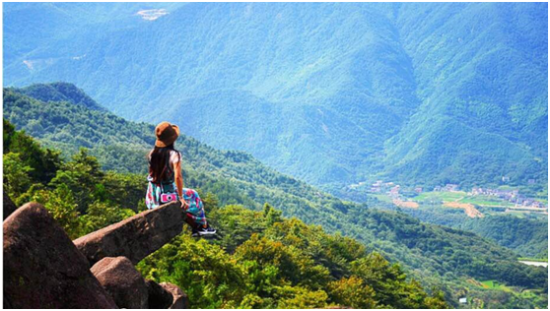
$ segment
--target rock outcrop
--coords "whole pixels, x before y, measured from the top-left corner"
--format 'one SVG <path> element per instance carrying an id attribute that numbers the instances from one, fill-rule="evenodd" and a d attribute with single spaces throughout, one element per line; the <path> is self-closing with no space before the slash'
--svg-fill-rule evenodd
<path id="1" fill-rule="evenodd" d="M 146 280 L 146 284 L 148 289 L 148 305 L 150 309 L 168 309 L 172 304 L 174 299 L 171 293 L 167 291 L 157 283 L 151 280 Z"/>
<path id="2" fill-rule="evenodd" d="M 168 283 L 157 284 L 153 281 L 145 280 L 135 268 L 134 264 L 161 247 L 181 232 L 185 218 L 179 203 L 167 204 L 156 209 L 147 211 L 78 239 L 73 243 L 44 207 L 37 203 L 29 203 L 17 209 L 11 200 L 5 196 L 4 203 L 12 204 L 14 212 L 4 220 L 4 291 L 3 304 L 5 308 L 126 308 L 130 309 L 149 308 L 186 308 L 188 304 L 187 296 L 175 285 Z"/>
<path id="3" fill-rule="evenodd" d="M 172 295 L 173 299 L 172 304 L 169 308 L 170 309 L 184 309 L 188 308 L 188 298 L 187 296 L 180 288 L 173 284 L 165 282 L 159 284 L 159 285 Z"/>
<path id="4" fill-rule="evenodd" d="M 148 308 L 148 288 L 143 278 L 130 261 L 125 257 L 106 257 L 95 264 L 90 270 L 103 287 L 111 296 L 119 308 L 134 309 L 141 309 Z"/>
<path id="5" fill-rule="evenodd" d="M 106 257 L 114 257 L 123 256 L 127 258 L 135 265 L 144 258 L 161 247 L 168 242 L 182 231 L 185 217 L 178 202 L 163 205 L 155 209 L 144 212 L 122 221 L 89 234 L 74 241 L 75 245 L 88 260 L 91 266 Z"/>
<path id="6" fill-rule="evenodd" d="M 19 308 L 117 308 L 113 300 L 90 271 L 88 260 L 81 254 L 61 227 L 57 224 L 44 207 L 37 203 L 28 203 L 13 212 L 3 223 L 4 239 L 3 243 L 4 299 L 4 307 Z"/>
<path id="7" fill-rule="evenodd" d="M 13 201 L 11 200 L 5 190 L 3 188 L 3 218 L 4 220 L 14 212 L 17 208 Z"/>

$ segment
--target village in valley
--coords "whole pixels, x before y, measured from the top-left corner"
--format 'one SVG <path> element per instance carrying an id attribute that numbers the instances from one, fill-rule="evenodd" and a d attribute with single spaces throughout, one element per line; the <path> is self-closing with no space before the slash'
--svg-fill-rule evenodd
<path id="1" fill-rule="evenodd" d="M 428 189 L 419 186 L 415 187 L 403 187 L 393 182 L 389 181 L 378 180 L 372 184 L 363 182 L 349 186 L 349 190 L 356 190 L 360 189 L 366 192 L 368 196 L 376 198 L 381 201 L 393 203 L 396 206 L 403 208 L 419 208 L 423 205 L 438 205 L 445 208 L 461 208 L 470 217 L 474 218 L 485 216 L 480 209 L 484 209 L 494 213 L 538 213 L 548 214 L 547 202 L 543 199 L 529 197 L 525 195 L 516 187 L 505 185 L 496 188 L 475 186 L 467 189 L 463 189 L 457 184 L 449 184 L 438 186 Z M 509 181 L 509 177 L 504 176 L 501 181 L 505 184 Z M 531 179 L 528 182 L 529 185 L 535 184 L 535 180 Z"/>

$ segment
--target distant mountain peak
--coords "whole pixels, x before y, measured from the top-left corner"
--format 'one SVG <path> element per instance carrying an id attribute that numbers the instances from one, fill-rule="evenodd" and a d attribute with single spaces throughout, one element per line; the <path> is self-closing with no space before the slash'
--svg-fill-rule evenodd
<path id="1" fill-rule="evenodd" d="M 54 101 L 66 101 L 76 105 L 81 105 L 93 110 L 105 111 L 107 109 L 104 108 L 91 98 L 82 90 L 73 84 L 65 82 L 53 82 L 55 83 L 39 84 L 34 84 L 24 88 L 14 89 L 14 91 L 45 102 Z"/>

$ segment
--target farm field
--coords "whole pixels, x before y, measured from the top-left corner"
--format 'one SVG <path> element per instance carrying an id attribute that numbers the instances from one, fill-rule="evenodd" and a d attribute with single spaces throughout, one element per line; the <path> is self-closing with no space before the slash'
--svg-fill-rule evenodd
<path id="1" fill-rule="evenodd" d="M 440 202 L 456 202 L 460 203 L 471 204 L 484 207 L 509 207 L 513 208 L 514 204 L 510 202 L 500 199 L 488 196 L 482 195 L 475 195 L 477 196 L 470 195 L 466 192 L 462 191 L 457 191 L 455 192 L 425 192 L 413 198 L 413 200 L 420 203 L 425 202 L 435 203 L 439 201 Z"/>
<path id="2" fill-rule="evenodd" d="M 526 214 L 540 214 L 547 212 L 547 208 L 540 208 L 523 206 L 519 206 L 503 199 L 487 195 L 473 195 L 463 191 L 433 191 L 431 192 L 424 192 L 412 198 L 402 197 L 395 198 L 388 195 L 380 193 L 376 194 L 369 194 L 369 196 L 385 203 L 390 203 L 397 207 L 406 208 L 422 209 L 424 207 L 431 207 L 449 209 L 463 209 L 465 214 L 471 218 L 477 218 L 484 217 L 485 214 L 514 214 L 521 218 Z"/>
<path id="3" fill-rule="evenodd" d="M 511 288 L 504 285 L 496 281 L 492 280 L 488 280 L 486 281 L 482 281 L 481 284 L 483 288 L 490 289 L 494 289 L 501 290 L 509 292 L 513 292 L 513 290 Z"/>
<path id="4" fill-rule="evenodd" d="M 510 287 L 493 280 L 486 280 L 488 281 L 484 281 L 480 282 L 482 288 L 493 290 L 498 290 L 509 293 L 513 293 L 523 298 L 532 299 L 534 299 L 541 294 L 539 294 L 530 290 L 523 289 L 515 287 Z"/>
<path id="5" fill-rule="evenodd" d="M 413 198 L 413 200 L 421 203 L 422 202 L 431 202 L 442 201 L 447 202 L 460 200 L 467 196 L 467 193 L 463 191 L 457 191 L 455 192 L 424 192 Z"/>

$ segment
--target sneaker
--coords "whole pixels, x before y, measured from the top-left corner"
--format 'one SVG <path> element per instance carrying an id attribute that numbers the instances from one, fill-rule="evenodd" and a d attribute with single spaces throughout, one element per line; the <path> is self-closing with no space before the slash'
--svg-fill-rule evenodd
<path id="1" fill-rule="evenodd" d="M 216 230 L 213 228 L 209 226 L 205 228 L 203 227 L 202 226 L 199 230 L 198 228 L 198 234 L 201 236 L 207 236 L 214 235 L 216 234 Z"/>

